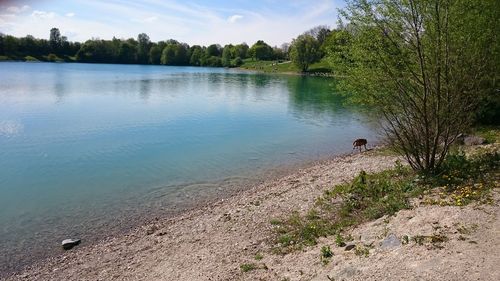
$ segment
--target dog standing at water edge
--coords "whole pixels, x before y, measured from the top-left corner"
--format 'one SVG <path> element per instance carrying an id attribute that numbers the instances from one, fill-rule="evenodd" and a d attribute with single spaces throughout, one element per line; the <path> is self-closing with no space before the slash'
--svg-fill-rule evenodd
<path id="1" fill-rule="evenodd" d="M 366 148 L 367 140 L 365 139 L 356 139 L 353 143 L 353 150 L 357 148 L 355 147 L 359 147 L 360 153 L 362 149 L 361 146 L 364 146 L 366 152 L 367 150 L 367 146 Z"/>

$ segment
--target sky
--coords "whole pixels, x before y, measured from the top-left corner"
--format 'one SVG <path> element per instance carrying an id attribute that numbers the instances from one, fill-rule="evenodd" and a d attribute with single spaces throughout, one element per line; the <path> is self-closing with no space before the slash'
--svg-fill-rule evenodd
<path id="1" fill-rule="evenodd" d="M 238 0 L 114 0 L 69 0 L 63 1 L 49 0 L 27 1 L 0 1 L 0 33 L 22 37 L 28 35 L 48 39 L 50 29 L 57 26 L 63 36 L 67 36 L 70 41 L 84 41 L 93 38 L 110 39 L 114 36 L 118 38 L 137 38 L 138 33 L 146 33 L 154 41 L 173 39 L 193 45 L 195 44 L 206 45 L 217 43 L 222 45 L 231 43 L 236 44 L 245 42 L 251 45 L 260 39 L 273 46 L 280 46 L 283 42 L 288 42 L 310 28 L 319 25 L 335 26 L 337 19 L 337 9 L 344 6 L 343 0 L 252 0 L 248 1 Z"/>

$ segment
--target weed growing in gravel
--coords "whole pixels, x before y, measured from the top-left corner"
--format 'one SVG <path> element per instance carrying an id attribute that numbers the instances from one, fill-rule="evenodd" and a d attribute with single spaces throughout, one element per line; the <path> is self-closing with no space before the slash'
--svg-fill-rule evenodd
<path id="1" fill-rule="evenodd" d="M 421 246 L 426 244 L 428 249 L 440 249 L 444 248 L 442 245 L 442 243 L 446 242 L 450 239 L 448 237 L 442 234 L 436 233 L 438 234 L 428 235 L 417 235 L 412 237 L 412 240 L 417 244 Z"/>
<path id="2" fill-rule="evenodd" d="M 275 224 L 276 238 L 274 251 L 283 254 L 300 249 L 304 246 L 315 245 L 319 237 L 331 235 L 336 235 L 338 246 L 345 242 L 340 233 L 344 228 L 389 214 L 393 214 L 401 209 L 410 208 L 408 198 L 412 196 L 415 189 L 412 172 L 403 166 L 396 169 L 374 174 L 368 174 L 363 172 L 350 183 L 338 185 L 325 191 L 324 195 L 317 199 L 315 206 L 304 215 L 294 212 L 279 224 Z"/>
<path id="3" fill-rule="evenodd" d="M 333 255 L 333 251 L 332 253 L 330 246 L 323 246 L 321 249 L 321 260 L 324 265 L 328 264 L 330 260 Z"/>
<path id="4" fill-rule="evenodd" d="M 251 271 L 257 269 L 257 265 L 253 263 L 244 263 L 246 264 L 242 264 L 241 263 L 240 268 L 242 272 L 246 272 Z"/>
<path id="5" fill-rule="evenodd" d="M 337 233 L 335 238 L 335 242 L 338 247 L 344 247 L 346 245 L 344 237 L 339 233 Z"/>
<path id="6" fill-rule="evenodd" d="M 260 253 L 257 253 L 254 258 L 256 259 L 254 260 L 260 261 L 258 260 L 262 260 L 264 256 Z"/>
<path id="7" fill-rule="evenodd" d="M 369 255 L 369 247 L 361 245 L 356 245 L 355 250 L 354 248 L 354 252 L 357 256 L 361 256 L 368 257 Z"/>

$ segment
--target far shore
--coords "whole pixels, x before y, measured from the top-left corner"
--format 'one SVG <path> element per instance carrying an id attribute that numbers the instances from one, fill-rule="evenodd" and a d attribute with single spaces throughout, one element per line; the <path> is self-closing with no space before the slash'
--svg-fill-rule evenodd
<path id="1" fill-rule="evenodd" d="M 228 69 L 234 69 L 242 71 L 247 71 L 252 73 L 271 74 L 298 76 L 307 76 L 318 77 L 333 78 L 340 77 L 330 72 L 321 72 L 313 71 L 309 72 L 291 71 L 279 71 L 281 70 L 274 71 L 270 70 L 249 68 L 242 64 L 242 66 L 230 68 Z M 10 59 L 8 60 L 0 60 L 0 62 L 16 62 L 39 63 L 87 63 L 85 62 L 80 62 L 67 60 L 67 61 L 62 60 L 60 61 L 53 61 L 31 60 L 16 60 Z M 150 64 L 115 64 L 118 65 L 144 65 L 148 66 Z M 185 66 L 188 67 L 201 67 L 199 66 Z M 274 61 L 268 61 L 270 65 Z M 158 65 L 161 66 L 167 66 L 165 65 Z M 224 68 L 222 67 L 215 67 L 218 68 Z M 95 64 L 100 64 L 98 63 L 92 63 Z"/>

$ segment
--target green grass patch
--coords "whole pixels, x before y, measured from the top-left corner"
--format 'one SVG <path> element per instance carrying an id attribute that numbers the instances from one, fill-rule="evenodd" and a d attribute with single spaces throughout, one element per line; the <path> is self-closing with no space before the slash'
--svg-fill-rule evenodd
<path id="1" fill-rule="evenodd" d="M 252 263 L 244 263 L 246 264 L 242 264 L 241 263 L 240 268 L 242 272 L 248 272 L 256 269 L 259 267 L 256 264 Z"/>
<path id="2" fill-rule="evenodd" d="M 371 154 L 371 155 L 378 156 L 396 156 L 400 155 L 396 150 L 389 146 L 383 146 L 381 147 L 380 147 L 370 151 L 367 152 Z"/>
<path id="3" fill-rule="evenodd" d="M 0 56 L 0 61 L 11 61 L 14 60 L 9 57 L 7 56 L 2 56 L 4 55 Z"/>
<path id="4" fill-rule="evenodd" d="M 30 62 L 38 62 L 40 61 L 36 58 L 32 56 L 25 56 L 24 59 L 25 61 Z"/>
<path id="5" fill-rule="evenodd" d="M 475 201 L 479 201 L 482 203 L 491 203 L 492 199 L 490 193 L 491 189 L 499 187 L 500 174 L 498 168 L 500 164 L 500 156 L 496 148 L 494 147 L 489 150 L 485 149 L 468 156 L 463 152 L 458 152 L 448 156 L 442 167 L 441 172 L 437 175 L 429 179 L 431 187 L 435 187 L 433 194 L 430 194 L 425 198 L 424 203 L 428 204 L 445 206 L 446 205 L 463 206 Z"/>
<path id="6" fill-rule="evenodd" d="M 324 195 L 317 199 L 315 206 L 304 215 L 294 212 L 276 228 L 275 251 L 279 253 L 286 253 L 300 249 L 305 246 L 315 245 L 318 238 L 333 235 L 338 235 L 339 244 L 344 243 L 344 238 L 339 238 L 342 230 L 347 227 L 359 224 L 366 221 L 378 218 L 387 214 L 393 214 L 399 210 L 410 207 L 408 199 L 419 189 L 413 182 L 414 175 L 409 169 L 399 166 L 399 168 L 375 174 L 360 173 L 351 183 L 339 185 L 325 191 Z"/>
<path id="7" fill-rule="evenodd" d="M 483 126 L 475 128 L 474 133 L 475 134 L 482 137 L 486 139 L 487 143 L 495 143 L 500 142 L 500 127 L 496 126 Z"/>
<path id="8" fill-rule="evenodd" d="M 362 172 L 349 183 L 341 184 L 326 190 L 322 196 L 318 198 L 315 204 L 307 213 L 302 215 L 295 212 L 278 222 L 274 221 L 274 253 L 284 254 L 316 244 L 318 238 L 332 235 L 336 235 L 336 242 L 338 246 L 345 245 L 345 238 L 341 236 L 343 229 L 376 219 L 386 215 L 392 215 L 400 210 L 411 208 L 410 199 L 422 195 L 428 194 L 444 185 L 446 194 L 461 206 L 476 200 L 482 200 L 491 189 L 499 186 L 499 176 L 498 167 L 500 158 L 498 152 L 495 150 L 468 157 L 464 153 L 450 154 L 443 165 L 441 173 L 431 176 L 420 175 L 406 167 L 399 164 L 393 169 L 373 174 Z M 365 256 L 366 250 L 360 249 Z"/>
<path id="9" fill-rule="evenodd" d="M 244 69 L 259 71 L 269 73 L 300 73 L 300 70 L 290 61 L 263 61 L 259 60 L 257 61 L 250 59 L 245 59 L 240 67 Z M 331 73 L 331 68 L 326 60 L 322 60 L 322 61 L 312 64 L 309 68 L 308 73 Z"/>

